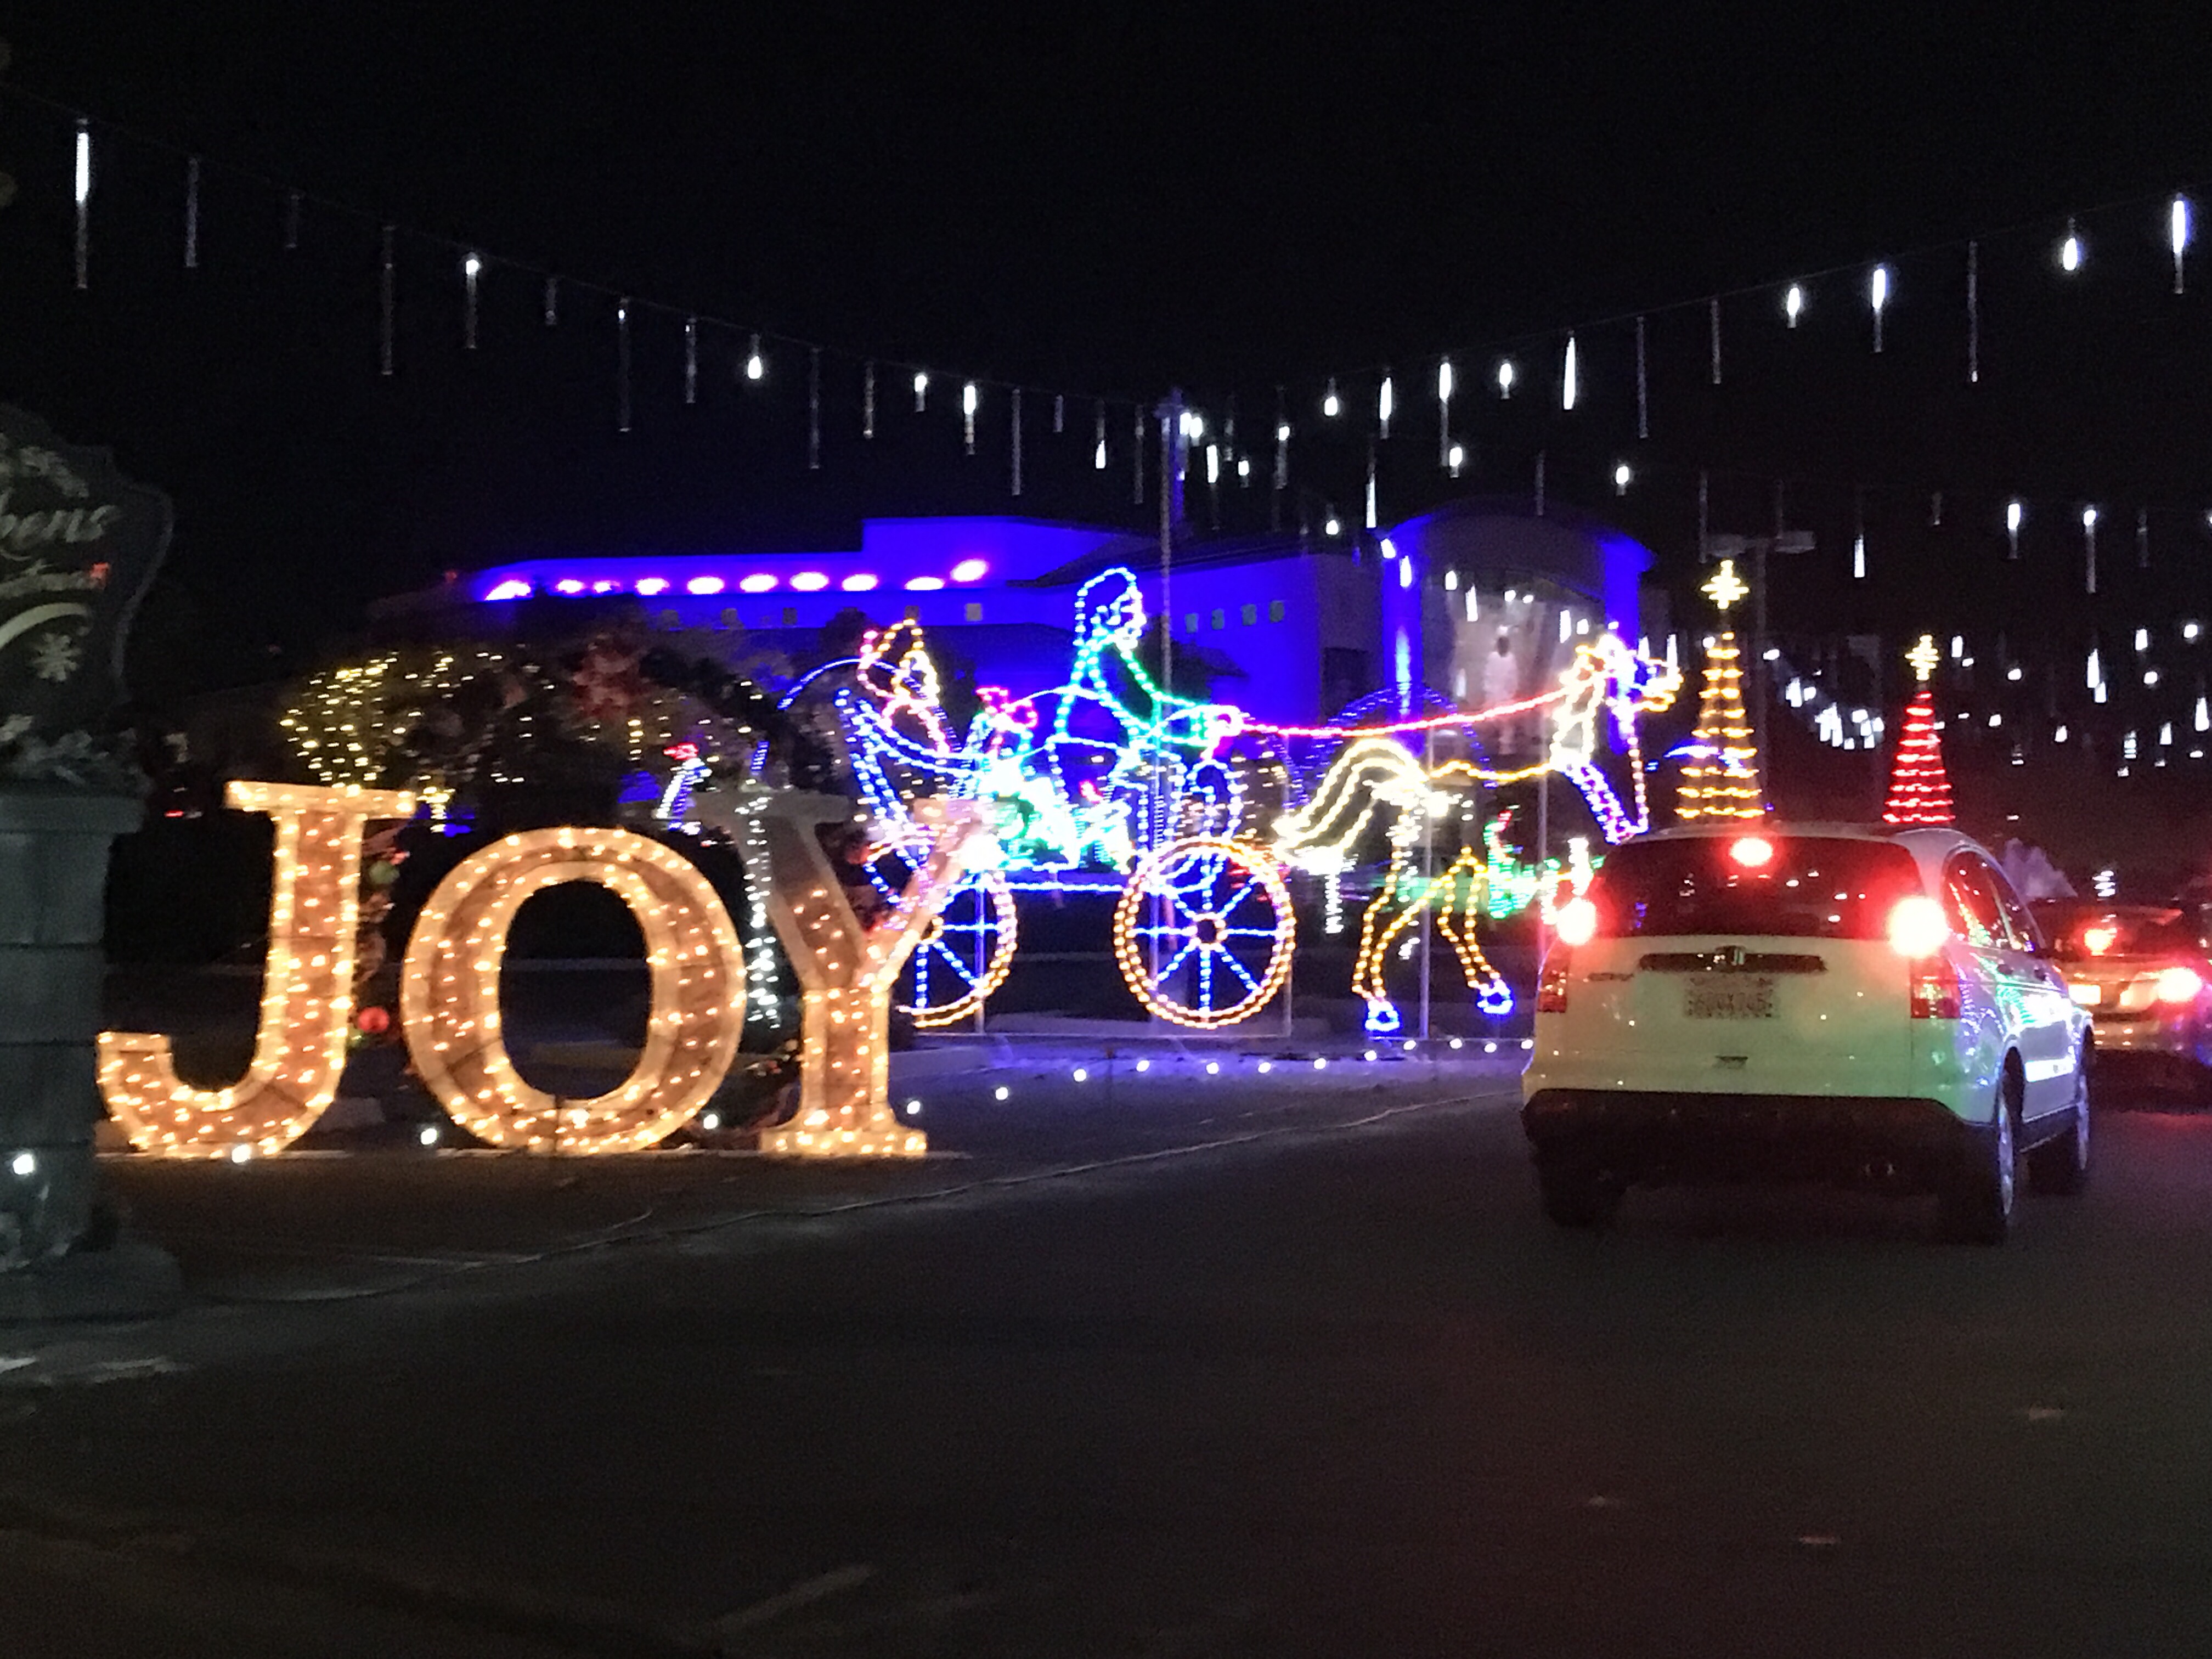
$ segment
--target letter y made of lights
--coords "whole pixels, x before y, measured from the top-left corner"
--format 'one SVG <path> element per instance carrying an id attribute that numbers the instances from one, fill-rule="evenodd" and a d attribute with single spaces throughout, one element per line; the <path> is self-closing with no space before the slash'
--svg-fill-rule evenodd
<path id="1" fill-rule="evenodd" d="M 749 884 L 766 895 L 768 913 L 802 988 L 800 1096 L 795 1117 L 763 1135 L 763 1150 L 774 1153 L 821 1157 L 919 1155 L 927 1149 L 924 1134 L 898 1123 L 888 1100 L 889 1013 L 899 972 L 948 897 L 970 869 L 995 859 L 996 847 L 981 806 L 971 802 L 925 797 L 911 804 L 910 821 L 929 834 L 929 851 L 917 859 L 903 890 L 869 922 L 856 915 L 817 831 L 821 824 L 852 823 L 854 805 L 842 798 L 750 787 L 737 793 L 734 830 Z"/>

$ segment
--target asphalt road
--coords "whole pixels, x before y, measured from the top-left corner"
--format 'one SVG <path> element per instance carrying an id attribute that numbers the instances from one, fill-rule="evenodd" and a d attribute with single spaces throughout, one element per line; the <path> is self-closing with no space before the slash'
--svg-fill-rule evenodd
<path id="1" fill-rule="evenodd" d="M 2212 1649 L 2212 1116 L 2108 1113 L 2092 1193 L 2080 1200 L 2029 1198 L 2015 1242 L 1996 1251 L 1936 1243 L 1927 1204 L 1804 1192 L 1637 1194 L 1606 1236 L 1558 1233 L 1539 1218 L 1506 1078 L 1496 1068 L 1441 1079 L 1309 1081 L 1294 1108 L 1254 1085 L 1123 1099 L 1129 1144 L 1098 1131 L 1079 1160 L 996 1151 L 991 1105 L 947 1097 L 934 1130 L 973 1154 L 857 1178 L 700 1158 L 542 1175 L 512 1160 L 328 1160 L 252 1185 L 126 1170 L 141 1215 L 176 1231 L 200 1301 L 169 1328 L 0 1340 L 0 1647 L 11 1659 L 104 1655 L 2151 1655 Z"/>

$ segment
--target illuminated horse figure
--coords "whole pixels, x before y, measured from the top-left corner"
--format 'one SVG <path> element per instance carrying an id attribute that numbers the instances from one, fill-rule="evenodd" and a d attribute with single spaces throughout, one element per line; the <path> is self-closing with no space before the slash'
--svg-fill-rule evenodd
<path id="1" fill-rule="evenodd" d="M 1490 855 L 1463 847 L 1443 871 L 1426 877 L 1413 869 L 1413 851 L 1423 840 L 1425 820 L 1453 808 L 1452 785 L 1495 786 L 1555 770 L 1581 789 L 1610 845 L 1649 828 L 1636 714 L 1666 708 L 1680 684 L 1679 672 L 1638 656 L 1609 633 L 1579 648 L 1557 692 L 1497 710 L 1433 723 L 1462 727 L 1546 707 L 1553 726 L 1546 760 L 1519 770 L 1496 771 L 1475 761 L 1453 760 L 1430 770 L 1397 735 L 1354 735 L 1328 769 L 1305 806 L 1277 820 L 1275 851 L 1287 863 L 1328 875 L 1346 868 L 1358 841 L 1380 812 L 1389 811 L 1390 854 L 1383 880 L 1364 913 L 1352 988 L 1368 1004 L 1367 1030 L 1381 1035 L 1400 1030 L 1400 1015 L 1386 988 L 1384 971 L 1392 947 L 1426 915 L 1433 915 L 1483 1012 L 1498 1016 L 1511 1011 L 1510 991 L 1477 943 L 1477 921 L 1491 906 L 1492 884 L 1507 876 L 1495 836 Z M 1634 812 L 1625 808 L 1596 763 L 1599 719 L 1613 718 L 1633 775 Z M 1585 856 L 1573 860 L 1580 880 L 1586 883 L 1589 866 Z M 1557 884 L 1540 881 L 1541 898 L 1554 899 Z"/>

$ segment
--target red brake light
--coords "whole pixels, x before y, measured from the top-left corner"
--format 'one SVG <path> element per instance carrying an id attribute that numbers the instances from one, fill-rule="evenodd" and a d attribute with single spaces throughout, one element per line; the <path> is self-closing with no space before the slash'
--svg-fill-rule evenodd
<path id="1" fill-rule="evenodd" d="M 1559 946 L 1547 956 L 1540 972 L 1537 992 L 1536 1010 L 1537 1013 L 1559 1013 L 1566 1012 L 1568 976 L 1571 958 L 1571 950 Z"/>
<path id="2" fill-rule="evenodd" d="M 2109 924 L 2100 924 L 2085 928 L 2081 936 L 2084 946 L 2091 955 L 2102 955 L 2110 951 L 2118 938 L 2118 928 Z"/>
<path id="3" fill-rule="evenodd" d="M 2156 978 L 2154 994 L 2159 1002 L 2168 1004 L 2182 1004 L 2194 1001 L 2203 992 L 2205 982 L 2203 977 L 2193 969 L 2185 966 L 2174 966 L 2160 970 Z"/>
<path id="4" fill-rule="evenodd" d="M 1747 836 L 1736 840 L 1730 844 L 1730 854 L 1735 862 L 1747 869 L 1762 868 L 1772 861 L 1775 849 L 1771 842 L 1761 836 Z"/>
<path id="5" fill-rule="evenodd" d="M 1949 935 L 1951 928 L 1941 906 L 1933 899 L 1923 895 L 1911 895 L 1899 900 L 1889 914 L 1886 928 L 1890 944 L 1899 954 L 1912 960 L 1936 955 Z"/>
<path id="6" fill-rule="evenodd" d="M 1947 956 L 1939 953 L 1912 963 L 1910 984 L 1911 1017 L 1917 1019 L 1960 1019 L 1962 1013 L 1958 972 Z"/>
<path id="7" fill-rule="evenodd" d="M 1560 908 L 1554 919 L 1554 934 L 1561 944 L 1571 947 L 1587 944 L 1595 934 L 1598 915 L 1594 903 L 1586 897 L 1577 897 Z"/>

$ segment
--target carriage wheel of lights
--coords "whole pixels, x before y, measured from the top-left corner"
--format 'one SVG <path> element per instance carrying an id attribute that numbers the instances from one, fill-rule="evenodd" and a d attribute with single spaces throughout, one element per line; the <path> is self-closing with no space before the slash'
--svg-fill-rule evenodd
<path id="1" fill-rule="evenodd" d="M 1185 838 L 1149 855 L 1138 865 L 1123 890 L 1114 917 L 1115 952 L 1125 981 L 1148 1011 L 1176 1024 L 1204 1030 L 1232 1024 L 1250 1017 L 1273 998 L 1287 980 L 1295 951 L 1295 921 L 1289 890 L 1271 856 L 1256 847 L 1224 836 Z M 1157 904 L 1158 921 L 1144 920 Z"/>
<path id="2" fill-rule="evenodd" d="M 924 1030 L 951 1025 L 977 1012 L 1010 972 L 1018 943 L 1016 901 L 1006 877 L 996 869 L 969 872 L 924 929 L 897 983 L 895 1005 Z M 870 880 L 887 906 L 899 903 L 926 849 L 910 853 L 902 846 L 881 850 L 867 866 Z"/>

